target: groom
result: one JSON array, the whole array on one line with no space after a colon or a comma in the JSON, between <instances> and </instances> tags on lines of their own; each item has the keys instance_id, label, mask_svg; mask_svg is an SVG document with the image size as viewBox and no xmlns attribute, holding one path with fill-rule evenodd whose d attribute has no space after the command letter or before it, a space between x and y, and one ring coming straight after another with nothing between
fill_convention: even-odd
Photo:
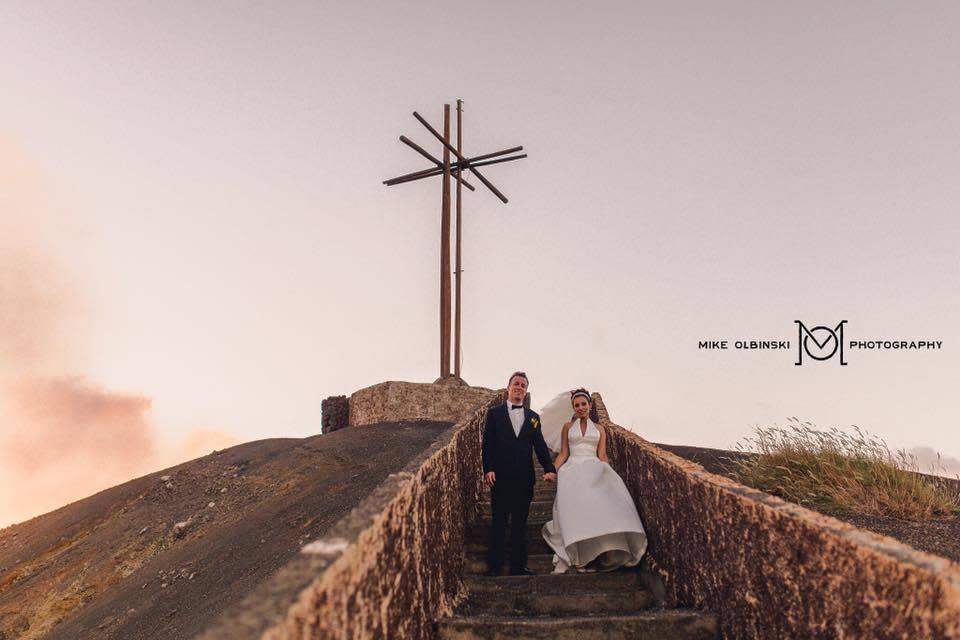
<instances>
[{"instance_id":1,"label":"groom","mask_svg":"<svg viewBox=\"0 0 960 640\"><path fill-rule=\"evenodd\" d=\"M525 373L517 371L511 375L507 387L508 403L488 409L483 439L482 454L484 481L491 489L492 511L488 557L488 576L499 576L504 554L504 534L508 516L511 521L511 545L510 568L511 575L534 575L526 566L526 526L535 480L532 453L534 449L544 472L543 479L549 482L556 481L556 472L542 433L539 415L523 405L528 386L528 379Z\"/></svg>"}]
</instances>

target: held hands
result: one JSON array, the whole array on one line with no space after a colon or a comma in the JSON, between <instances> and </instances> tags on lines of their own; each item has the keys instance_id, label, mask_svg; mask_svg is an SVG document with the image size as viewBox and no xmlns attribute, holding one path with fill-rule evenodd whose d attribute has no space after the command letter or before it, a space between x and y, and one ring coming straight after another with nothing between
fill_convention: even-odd
<instances>
[{"instance_id":1,"label":"held hands","mask_svg":"<svg viewBox=\"0 0 960 640\"><path fill-rule=\"evenodd\" d=\"M557 478L557 474L556 473L548 472L549 473L544 473L543 478L545 481L550 482L555 482Z\"/></svg>"}]
</instances>

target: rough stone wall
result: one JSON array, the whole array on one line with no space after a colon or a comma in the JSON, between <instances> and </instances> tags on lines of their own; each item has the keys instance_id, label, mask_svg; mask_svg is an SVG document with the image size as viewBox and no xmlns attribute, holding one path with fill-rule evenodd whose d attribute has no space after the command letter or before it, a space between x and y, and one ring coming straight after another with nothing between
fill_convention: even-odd
<instances>
[{"instance_id":1,"label":"rough stone wall","mask_svg":"<svg viewBox=\"0 0 960 640\"><path fill-rule=\"evenodd\" d=\"M466 530L478 513L482 488L481 444L486 408L502 401L505 394L493 392L493 396L438 438L437 442L399 473L393 474L324 537L305 546L301 555L224 616L224 620L201 636L202 640L289 639L432 639L434 621L449 614L464 594L461 578Z\"/></svg>"},{"instance_id":2,"label":"rough stone wall","mask_svg":"<svg viewBox=\"0 0 960 640\"><path fill-rule=\"evenodd\" d=\"M705 471L700 466L662 450L611 422L600 395L593 395L601 424L607 428L609 458L633 495L648 532L650 562L666 584L668 604L708 608L719 616L724 638L870 638L960 638L960 567L944 559L920 552L887 537L873 534Z\"/></svg>"},{"instance_id":3,"label":"rough stone wall","mask_svg":"<svg viewBox=\"0 0 960 640\"><path fill-rule=\"evenodd\" d=\"M451 380L434 383L386 382L362 389L352 394L349 400L349 426L359 426L384 422L425 420L459 422L480 404L488 402L497 392L481 387L471 387L459 381Z\"/></svg>"},{"instance_id":4,"label":"rough stone wall","mask_svg":"<svg viewBox=\"0 0 960 640\"><path fill-rule=\"evenodd\" d=\"M349 402L346 396L330 396L322 401L322 433L328 433L349 426Z\"/></svg>"}]
</instances>

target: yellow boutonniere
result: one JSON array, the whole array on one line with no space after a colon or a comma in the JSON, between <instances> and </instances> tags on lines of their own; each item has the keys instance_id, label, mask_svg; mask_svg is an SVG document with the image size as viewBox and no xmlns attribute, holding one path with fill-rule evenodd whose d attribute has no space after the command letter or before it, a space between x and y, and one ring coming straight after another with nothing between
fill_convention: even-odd
<instances>
[{"instance_id":1,"label":"yellow boutonniere","mask_svg":"<svg viewBox=\"0 0 960 640\"><path fill-rule=\"evenodd\" d=\"M532 418L531 420L533 428L533 429L537 429L539 425L539 420L536 418Z\"/></svg>"}]
</instances>

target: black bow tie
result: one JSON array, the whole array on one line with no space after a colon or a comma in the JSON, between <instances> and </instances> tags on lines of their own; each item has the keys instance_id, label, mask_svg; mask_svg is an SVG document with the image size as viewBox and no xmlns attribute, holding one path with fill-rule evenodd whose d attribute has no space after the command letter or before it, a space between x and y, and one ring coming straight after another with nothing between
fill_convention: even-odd
<instances>
[{"instance_id":1,"label":"black bow tie","mask_svg":"<svg viewBox=\"0 0 960 640\"><path fill-rule=\"evenodd\" d=\"M525 407L522 405L515 405L511 404L510 407L511 410L519 409L523 409Z\"/></svg>"}]
</instances>

